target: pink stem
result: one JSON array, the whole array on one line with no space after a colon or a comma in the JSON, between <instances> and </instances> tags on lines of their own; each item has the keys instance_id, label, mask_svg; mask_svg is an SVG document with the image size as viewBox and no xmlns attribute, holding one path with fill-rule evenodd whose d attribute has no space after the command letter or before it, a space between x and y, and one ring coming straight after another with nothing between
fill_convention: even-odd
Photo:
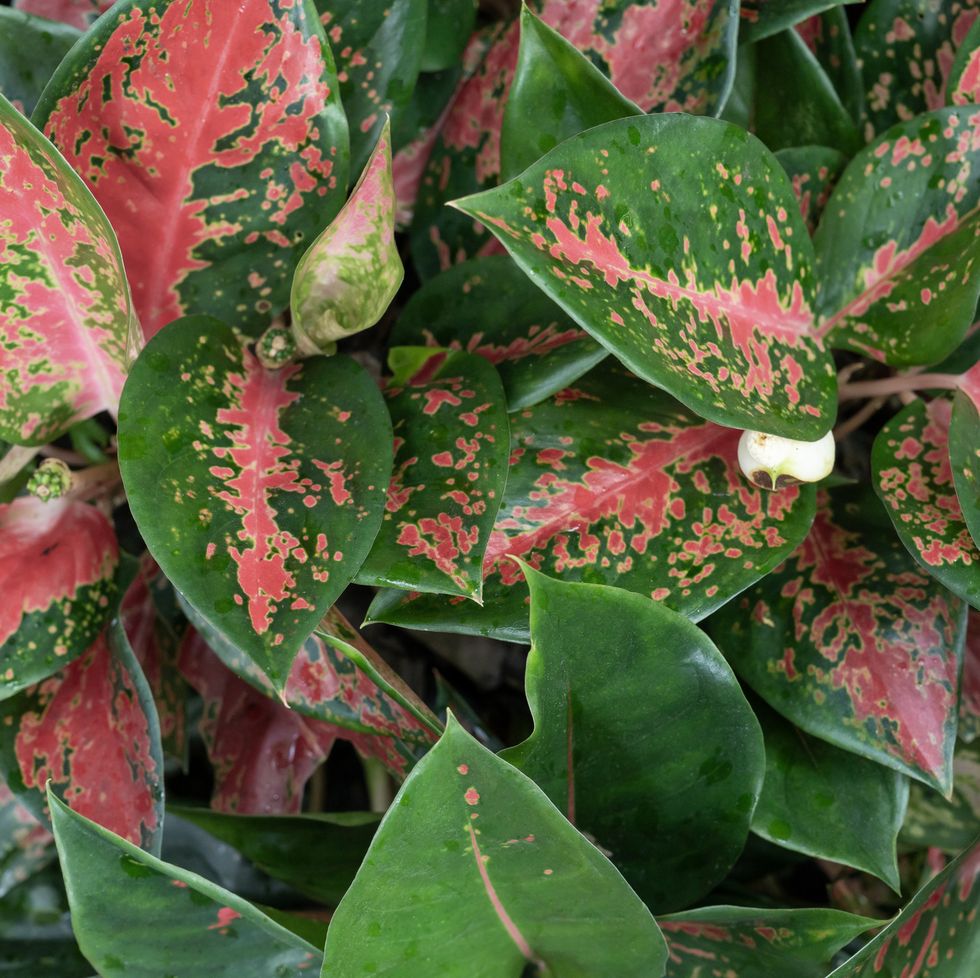
<instances>
[{"instance_id":1,"label":"pink stem","mask_svg":"<svg viewBox=\"0 0 980 978\"><path fill-rule=\"evenodd\" d=\"M860 381L844 384L840 387L838 396L841 401L857 398L886 396L914 390L933 389L956 389L959 385L959 376L942 373L921 373L913 375L899 375L876 380Z\"/></svg>"}]
</instances>

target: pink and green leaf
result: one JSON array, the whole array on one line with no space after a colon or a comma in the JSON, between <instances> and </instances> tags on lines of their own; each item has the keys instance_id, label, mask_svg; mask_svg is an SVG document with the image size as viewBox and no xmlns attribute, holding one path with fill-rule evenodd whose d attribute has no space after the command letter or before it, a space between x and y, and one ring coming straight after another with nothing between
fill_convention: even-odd
<instances>
[{"instance_id":1,"label":"pink and green leaf","mask_svg":"<svg viewBox=\"0 0 980 978\"><path fill-rule=\"evenodd\" d=\"M61 500L47 502L24 496L0 507L0 593L4 595L0 611L0 699L7 698L55 673L87 650L97 639L109 617L116 588L114 577L120 553L111 525L99 509L80 502Z\"/></svg>"},{"instance_id":2,"label":"pink and green leaf","mask_svg":"<svg viewBox=\"0 0 980 978\"><path fill-rule=\"evenodd\" d=\"M15 796L4 782L0 779L0 898L6 897L10 891L43 868L56 858L51 834Z\"/></svg>"},{"instance_id":3,"label":"pink and green leaf","mask_svg":"<svg viewBox=\"0 0 980 978\"><path fill-rule=\"evenodd\" d=\"M857 61L852 34L844 6L834 6L797 24L795 28L815 56L832 82L843 104L855 123L862 118L864 105L863 79Z\"/></svg>"},{"instance_id":4,"label":"pink and green leaf","mask_svg":"<svg viewBox=\"0 0 980 978\"><path fill-rule=\"evenodd\" d=\"M817 299L818 331L832 347L851 350L895 366L935 363L957 348L974 318L980 284L980 146L980 109L972 106L940 109L895 126L853 159L836 185L814 239L819 285Z\"/></svg>"},{"instance_id":5,"label":"pink and green leaf","mask_svg":"<svg viewBox=\"0 0 980 978\"><path fill-rule=\"evenodd\" d=\"M25 12L7 7L0 7L0 93L10 101L16 110L29 118L42 91L60 62L80 36L78 28L44 19Z\"/></svg>"},{"instance_id":6,"label":"pink and green leaf","mask_svg":"<svg viewBox=\"0 0 980 978\"><path fill-rule=\"evenodd\" d=\"M787 29L812 16L844 2L853 2L853 0L741 0L739 13L741 20L738 39L740 45L756 41Z\"/></svg>"},{"instance_id":7,"label":"pink and green leaf","mask_svg":"<svg viewBox=\"0 0 980 978\"><path fill-rule=\"evenodd\" d=\"M971 609L969 613L964 653L964 662L961 680L958 737L964 742L970 743L980 737L980 612Z\"/></svg>"},{"instance_id":8,"label":"pink and green leaf","mask_svg":"<svg viewBox=\"0 0 980 978\"><path fill-rule=\"evenodd\" d=\"M820 146L806 146L778 150L775 155L789 177L808 231L813 234L837 180L846 165L846 157L839 150Z\"/></svg>"},{"instance_id":9,"label":"pink and green leaf","mask_svg":"<svg viewBox=\"0 0 980 978\"><path fill-rule=\"evenodd\" d=\"M395 347L388 359L394 372L385 392L393 424L395 453L384 518L373 547L357 576L360 583L392 586L421 592L460 595L481 600L484 555L504 492L510 448L507 408L503 389L494 367L483 358L468 353L419 347Z\"/></svg>"},{"instance_id":10,"label":"pink and green leaf","mask_svg":"<svg viewBox=\"0 0 980 978\"><path fill-rule=\"evenodd\" d=\"M154 0L127 0L89 31L60 67L34 113L39 125L91 188L118 234L140 320L147 338L181 315L205 312L256 329L288 304L289 273L312 238L340 206L348 179L348 138L332 58L310 0L248 0L235 4L204 0L160 5ZM187 44L189 35L200 39L200 44Z\"/></svg>"},{"instance_id":11,"label":"pink and green leaf","mask_svg":"<svg viewBox=\"0 0 980 978\"><path fill-rule=\"evenodd\" d=\"M892 531L888 518L870 489L849 487L819 492L816 519L807 539L778 569L711 619L711 633L741 677L778 712L810 734L949 792L950 786L966 606L921 569Z\"/></svg>"},{"instance_id":12,"label":"pink and green leaf","mask_svg":"<svg viewBox=\"0 0 980 978\"><path fill-rule=\"evenodd\" d=\"M980 17L977 16L958 49L947 82L947 103L954 105L976 104L980 101Z\"/></svg>"},{"instance_id":13,"label":"pink and green leaf","mask_svg":"<svg viewBox=\"0 0 980 978\"><path fill-rule=\"evenodd\" d=\"M77 29L84 30L102 13L112 6L115 0L13 0L13 7L39 17L68 24Z\"/></svg>"},{"instance_id":14,"label":"pink and green leaf","mask_svg":"<svg viewBox=\"0 0 980 978\"><path fill-rule=\"evenodd\" d=\"M293 277L290 296L291 328L299 350L305 354L331 352L336 341L374 325L384 313L403 280L404 271L394 238L396 200L392 178L390 123L384 121L379 138L349 199L338 215L317 238L303 256Z\"/></svg>"},{"instance_id":15,"label":"pink and green leaf","mask_svg":"<svg viewBox=\"0 0 980 978\"><path fill-rule=\"evenodd\" d=\"M133 367L121 404L118 454L131 508L148 548L168 578L210 625L248 656L280 691L303 642L353 577L369 551L381 521L391 462L391 427L382 397L368 374L349 357L316 357L269 372L229 328L209 317L189 317L169 326L149 343Z\"/></svg>"},{"instance_id":16,"label":"pink and green leaf","mask_svg":"<svg viewBox=\"0 0 980 978\"><path fill-rule=\"evenodd\" d=\"M115 234L89 190L45 137L0 96L0 208L5 216L0 232L0 338L4 351L4 368L0 383L0 436L15 444L39 445L60 436L75 423L104 411L115 411L125 378L131 317L130 296Z\"/></svg>"},{"instance_id":17,"label":"pink and green leaf","mask_svg":"<svg viewBox=\"0 0 980 978\"><path fill-rule=\"evenodd\" d=\"M483 608L463 599L383 591L369 610L368 619L413 627L484 634L521 642L528 642L528 591L511 557L521 556L531 567L562 580L611 585L642 593L693 619L700 620L778 565L803 539L813 519L813 490L794 486L770 494L751 485L742 477L737 460L738 432L706 422L609 360L549 401L511 415L511 463L503 501L484 560Z\"/></svg>"},{"instance_id":18,"label":"pink and green leaf","mask_svg":"<svg viewBox=\"0 0 980 978\"><path fill-rule=\"evenodd\" d=\"M813 330L813 249L788 179L774 157L759 141L727 122L669 113L615 121L574 136L504 186L454 203L461 211L487 224L533 281L637 375L665 389L708 420L808 440L819 438L834 422L836 395L833 362ZM627 168L614 165L620 158L633 161Z\"/></svg>"}]
</instances>

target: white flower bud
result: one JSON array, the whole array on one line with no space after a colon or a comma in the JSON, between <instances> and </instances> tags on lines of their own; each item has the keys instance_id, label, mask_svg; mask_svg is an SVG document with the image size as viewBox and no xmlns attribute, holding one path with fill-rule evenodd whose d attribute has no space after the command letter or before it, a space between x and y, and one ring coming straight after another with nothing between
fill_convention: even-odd
<instances>
[{"instance_id":1,"label":"white flower bud","mask_svg":"<svg viewBox=\"0 0 980 978\"><path fill-rule=\"evenodd\" d=\"M816 482L829 475L833 468L835 456L835 444L832 432L828 432L819 440L811 442L796 440L762 432L746 430L742 433L738 448L738 460L743 473L752 483L767 490L778 489L800 482Z\"/></svg>"}]
</instances>

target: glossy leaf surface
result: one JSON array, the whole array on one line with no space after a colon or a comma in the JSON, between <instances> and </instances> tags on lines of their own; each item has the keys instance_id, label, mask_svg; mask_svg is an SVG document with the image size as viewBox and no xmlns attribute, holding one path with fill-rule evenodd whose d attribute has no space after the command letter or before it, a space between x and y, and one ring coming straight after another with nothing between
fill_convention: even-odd
<instances>
[{"instance_id":1,"label":"glossy leaf surface","mask_svg":"<svg viewBox=\"0 0 980 978\"><path fill-rule=\"evenodd\" d=\"M835 184L846 163L846 159L840 151L826 147L816 146L806 146L780 150L775 155L789 177L808 231L812 234L815 230Z\"/></svg>"},{"instance_id":2,"label":"glossy leaf surface","mask_svg":"<svg viewBox=\"0 0 980 978\"><path fill-rule=\"evenodd\" d=\"M484 554L504 491L510 450L509 429L504 392L493 366L478 356L462 352L443 352L417 347L394 348L389 361L396 372L387 385L386 396L393 423L395 454L384 517L377 539L358 576L359 582L479 598L482 592Z\"/></svg>"},{"instance_id":3,"label":"glossy leaf surface","mask_svg":"<svg viewBox=\"0 0 980 978\"><path fill-rule=\"evenodd\" d=\"M950 783L965 606L922 571L895 536L883 509L869 489L848 487L818 493L817 517L807 539L783 565L713 618L710 631L735 669L770 705L806 732L947 791Z\"/></svg>"},{"instance_id":4,"label":"glossy leaf surface","mask_svg":"<svg viewBox=\"0 0 980 978\"><path fill-rule=\"evenodd\" d=\"M531 595L531 648L525 682L535 729L528 739L500 755L534 780L571 822L599 844L654 913L690 906L724 877L742 850L765 773L765 756L760 729L733 673L707 637L686 619L658 603L620 589L560 582L526 569Z\"/></svg>"},{"instance_id":5,"label":"glossy leaf surface","mask_svg":"<svg viewBox=\"0 0 980 978\"><path fill-rule=\"evenodd\" d=\"M949 451L955 489L962 508L963 517L975 544L980 548L980 363L971 373L975 375L969 394L962 390L955 394L949 432Z\"/></svg>"},{"instance_id":6,"label":"glossy leaf surface","mask_svg":"<svg viewBox=\"0 0 980 978\"><path fill-rule=\"evenodd\" d=\"M518 263L539 286L636 374L671 393L708 420L815 441L831 426L835 410L833 365L812 330L812 249L786 175L763 145L736 127L720 121L670 114L610 122L569 139L510 183L455 204L491 228ZM732 229L719 243L717 227ZM706 204L711 221L703 221Z\"/></svg>"},{"instance_id":7,"label":"glossy leaf surface","mask_svg":"<svg viewBox=\"0 0 980 978\"><path fill-rule=\"evenodd\" d=\"M940 109L893 128L852 160L834 189L814 241L817 255L819 332L834 347L852 350L896 366L935 363L957 347L973 320L980 286L980 181L976 165L980 159L979 116L967 108Z\"/></svg>"},{"instance_id":8,"label":"glossy leaf surface","mask_svg":"<svg viewBox=\"0 0 980 978\"><path fill-rule=\"evenodd\" d=\"M347 127L338 99L336 74L311 4L289 0L246 0L235 4L206 0L159 5L156 0L127 0L85 37L60 68L34 113L39 125L91 187L119 236L137 311L147 338L182 315L205 312L255 329L288 303L289 272L315 234L341 205L348 174ZM147 234L147 228L166 229L164 234ZM186 37L201 38L201 44L187 44Z\"/></svg>"},{"instance_id":9,"label":"glossy leaf surface","mask_svg":"<svg viewBox=\"0 0 980 978\"><path fill-rule=\"evenodd\" d=\"M806 18L848 0L741 0L740 7L741 24L739 31L739 43L744 44L764 38L790 27Z\"/></svg>"},{"instance_id":10,"label":"glossy leaf surface","mask_svg":"<svg viewBox=\"0 0 980 978\"><path fill-rule=\"evenodd\" d=\"M973 104L980 102L980 18L976 18L959 47L947 82L947 102L954 105Z\"/></svg>"},{"instance_id":11,"label":"glossy leaf surface","mask_svg":"<svg viewBox=\"0 0 980 978\"><path fill-rule=\"evenodd\" d=\"M559 978L613 971L620 978L660 975L667 954L663 939L651 915L603 856L567 822L532 781L478 744L450 717L445 735L413 771L383 820L355 882L333 916L327 940L322 976L353 978L386 971L433 974L453 978L518 978L530 964Z\"/></svg>"},{"instance_id":12,"label":"glossy leaf surface","mask_svg":"<svg viewBox=\"0 0 980 978\"><path fill-rule=\"evenodd\" d=\"M888 422L877 435L872 456L875 489L884 504L899 537L919 563L948 589L976 607L980 607L980 551L970 535L954 485L949 453L949 429L952 406L947 398L938 398L928 403L918 398Z\"/></svg>"},{"instance_id":13,"label":"glossy leaf surface","mask_svg":"<svg viewBox=\"0 0 980 978\"><path fill-rule=\"evenodd\" d=\"M81 34L79 30L66 24L57 23L6 7L0 7L0 91L12 104L16 110L29 117L43 89L59 63Z\"/></svg>"},{"instance_id":14,"label":"glossy leaf surface","mask_svg":"<svg viewBox=\"0 0 980 978\"><path fill-rule=\"evenodd\" d=\"M770 709L755 709L764 730L766 761L765 781L752 821L753 832L782 847L863 870L881 878L898 893L901 889L896 852L896 839L905 814L909 791L907 778L895 771L805 734Z\"/></svg>"},{"instance_id":15,"label":"glossy leaf surface","mask_svg":"<svg viewBox=\"0 0 980 978\"><path fill-rule=\"evenodd\" d=\"M84 30L103 12L113 5L114 0L13 0L13 7L37 16L65 23L77 29Z\"/></svg>"},{"instance_id":16,"label":"glossy leaf surface","mask_svg":"<svg viewBox=\"0 0 980 978\"><path fill-rule=\"evenodd\" d=\"M771 570L803 540L813 516L813 489L793 486L771 494L747 483L737 466L737 432L705 422L609 360L547 402L511 416L511 464L503 502L485 557L484 607L456 599L382 593L369 611L369 618L414 627L475 632L521 642L528 640L528 596L522 576L509 557L520 556L536 569L562 580L614 585L649 596L697 621Z\"/></svg>"},{"instance_id":17,"label":"glossy leaf surface","mask_svg":"<svg viewBox=\"0 0 980 978\"><path fill-rule=\"evenodd\" d=\"M422 344L464 350L489 360L497 368L511 412L536 404L570 384L605 357L607 352L540 290L508 256L491 256L457 264L426 282L407 302L391 334L392 346Z\"/></svg>"},{"instance_id":18,"label":"glossy leaf surface","mask_svg":"<svg viewBox=\"0 0 980 978\"><path fill-rule=\"evenodd\" d=\"M0 208L5 218L0 233L0 336L4 352L4 368L0 383L0 436L15 444L40 445L61 435L75 422L107 410L114 412L124 383L131 310L125 273L113 229L84 184L43 136L0 95L0 155L5 160L0 179Z\"/></svg>"},{"instance_id":19,"label":"glossy leaf surface","mask_svg":"<svg viewBox=\"0 0 980 978\"><path fill-rule=\"evenodd\" d=\"M207 975L212 978L296 978L315 973L320 957L319 951L261 913L248 902L190 872L157 859L70 810L52 795L50 801L56 839L69 893L74 929L82 950L103 978L158 978L163 973L184 976Z\"/></svg>"},{"instance_id":20,"label":"glossy leaf surface","mask_svg":"<svg viewBox=\"0 0 980 978\"><path fill-rule=\"evenodd\" d=\"M120 411L119 457L131 509L149 549L169 579L209 623L244 652L281 690L299 647L360 566L379 527L390 469L390 424L381 396L367 373L348 357L314 358L268 372L227 326L207 317L188 317L156 336L133 366Z\"/></svg>"},{"instance_id":21,"label":"glossy leaf surface","mask_svg":"<svg viewBox=\"0 0 980 978\"><path fill-rule=\"evenodd\" d=\"M0 661L4 670L0 683L0 698L6 698L50 675L86 651L98 637L109 616L116 588L114 577L120 553L112 527L100 510L84 503L66 500L42 501L32 497L22 497L0 507L0 592L4 595L0 610Z\"/></svg>"},{"instance_id":22,"label":"glossy leaf surface","mask_svg":"<svg viewBox=\"0 0 980 978\"><path fill-rule=\"evenodd\" d=\"M394 239L395 195L392 181L390 127L386 121L359 179L343 209L303 255L294 275L290 294L291 328L300 350L305 353L331 352L330 343L374 325L382 316L402 281L404 272Z\"/></svg>"}]
</instances>

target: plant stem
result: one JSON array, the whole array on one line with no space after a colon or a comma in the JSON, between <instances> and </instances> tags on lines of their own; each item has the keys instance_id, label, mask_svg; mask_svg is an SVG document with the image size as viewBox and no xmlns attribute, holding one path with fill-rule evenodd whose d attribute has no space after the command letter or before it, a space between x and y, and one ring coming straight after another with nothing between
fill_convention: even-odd
<instances>
[{"instance_id":1,"label":"plant stem","mask_svg":"<svg viewBox=\"0 0 980 978\"><path fill-rule=\"evenodd\" d=\"M913 375L898 375L881 379L846 383L839 388L838 396L840 401L857 398L886 396L914 390L931 389L957 389L959 380L957 375L942 373L922 373Z\"/></svg>"},{"instance_id":2,"label":"plant stem","mask_svg":"<svg viewBox=\"0 0 980 978\"><path fill-rule=\"evenodd\" d=\"M39 452L39 448L14 445L10 447L0 460L0 484L11 479Z\"/></svg>"},{"instance_id":3,"label":"plant stem","mask_svg":"<svg viewBox=\"0 0 980 978\"><path fill-rule=\"evenodd\" d=\"M834 433L835 440L839 441L860 427L886 403L888 397L880 396L868 401L858 410L835 428Z\"/></svg>"},{"instance_id":4,"label":"plant stem","mask_svg":"<svg viewBox=\"0 0 980 978\"><path fill-rule=\"evenodd\" d=\"M114 459L85 469L72 472L72 487L67 495L73 498L88 500L109 494L121 483L121 479L118 464Z\"/></svg>"}]
</instances>

